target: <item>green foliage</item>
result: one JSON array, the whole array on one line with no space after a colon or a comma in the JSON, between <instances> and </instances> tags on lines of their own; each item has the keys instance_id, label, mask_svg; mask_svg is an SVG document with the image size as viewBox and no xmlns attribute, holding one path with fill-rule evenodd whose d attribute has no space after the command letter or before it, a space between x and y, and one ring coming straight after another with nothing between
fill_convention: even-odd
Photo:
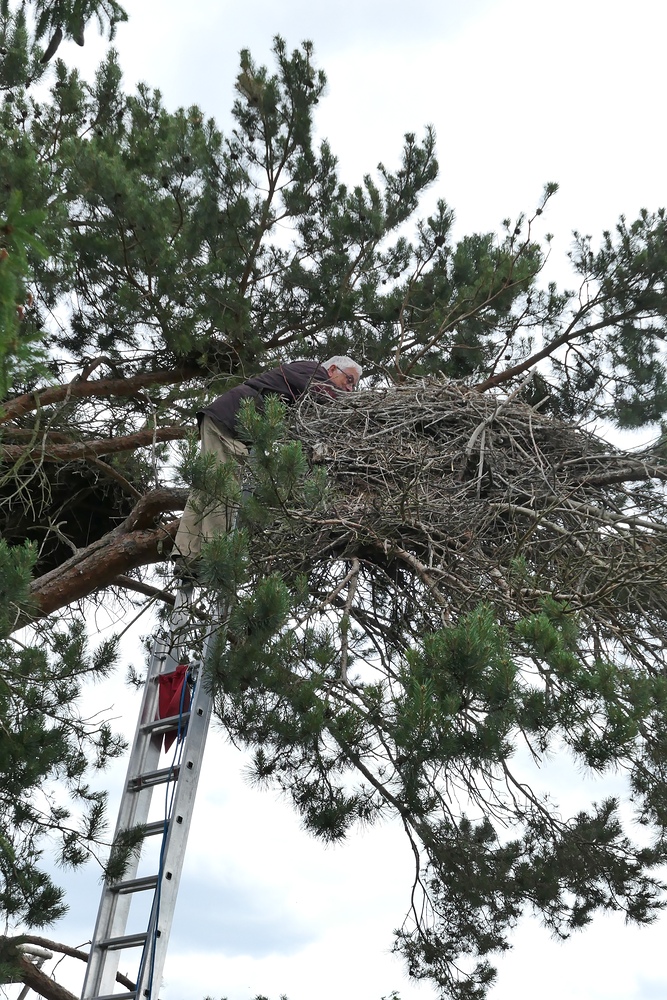
<instances>
[{"instance_id":1,"label":"green foliage","mask_svg":"<svg viewBox=\"0 0 667 1000\"><path fill-rule=\"evenodd\" d=\"M251 779L271 783L290 795L307 828L325 840L341 839L353 823L374 821L390 808L398 811L424 856L419 880L428 917L399 931L395 948L406 956L411 976L434 980L446 996L481 999L495 975L486 956L508 947L507 936L528 901L554 932L564 936L588 923L598 909L622 909L634 922L649 922L663 905L657 868L665 862L664 805L649 795L640 812L652 807L656 834L652 846L637 847L624 832L618 801L609 799L564 821L546 797L536 795L521 772L526 763L513 763L519 741L538 759L568 748L574 762L599 771L627 766L636 792L664 788L664 680L620 665L598 663L592 671L577 655L577 622L566 608L548 600L542 612L516 622L512 628L498 626L491 608L483 606L453 626L425 636L384 681L342 687L337 681L338 656L330 632L311 626L296 636L278 594L276 580L259 588L281 606L274 620L260 601L242 601L243 613L231 619L232 643L216 664L221 693L218 711L231 734L256 749ZM474 823L466 813L485 809L484 819ZM295 603L291 616L303 613L303 605ZM461 973L457 956L469 956ZM457 817L453 795L464 808Z\"/></svg>"},{"instance_id":2,"label":"green foliage","mask_svg":"<svg viewBox=\"0 0 667 1000\"><path fill-rule=\"evenodd\" d=\"M140 851L145 835L144 826L137 826L130 829L117 832L105 867L105 880L110 884L120 881L126 873L128 865L133 857Z\"/></svg>"},{"instance_id":3,"label":"green foliage","mask_svg":"<svg viewBox=\"0 0 667 1000\"><path fill-rule=\"evenodd\" d=\"M4 738L0 764L0 808L6 833L0 846L1 892L2 906L10 921L42 926L51 922L65 910L62 892L38 866L44 848L54 834L60 839L59 862L66 865L79 865L89 857L86 845L98 842L102 828L104 794L90 790L84 779L88 764L89 746L97 758L94 766L103 766L109 758L122 752L124 745L112 737L108 727L82 723L71 710L71 701L79 695L78 676L92 671L89 665L71 666L36 654L12 655L7 647L3 648L1 716L4 725L12 725L11 738ZM82 812L70 826L70 810L59 804L57 791L48 792L48 782L58 779L70 788ZM78 637L68 638L70 658L75 655L71 646L80 645Z\"/></svg>"},{"instance_id":4,"label":"green foliage","mask_svg":"<svg viewBox=\"0 0 667 1000\"><path fill-rule=\"evenodd\" d=\"M121 5L115 0L50 0L33 0L32 6L34 10L35 22L35 40L40 41L46 36L51 36L42 61L46 62L53 57L63 37L70 37L80 46L84 46L84 32L89 21L95 17L100 31L107 30L109 39L113 39L117 24L127 20L127 15ZM3 0L3 13L9 9L9 0Z\"/></svg>"},{"instance_id":5,"label":"green foliage","mask_svg":"<svg viewBox=\"0 0 667 1000\"><path fill-rule=\"evenodd\" d=\"M88 770L103 768L109 760L123 752L125 744L112 734L107 723L82 718L77 707L83 680L108 674L116 662L116 641L102 643L93 654L88 652L83 622L77 621L67 631L58 630L42 637L41 645L18 645L3 639L0 645L0 830L0 906L9 922L41 927L53 921L66 910L62 892L39 865L45 847L58 843L58 862L64 865L79 865L88 858L88 846L98 841L102 829L105 794L91 789L87 783ZM10 548L0 539L0 601L2 635L12 631L13 618L26 603L30 570L35 554L31 549ZM57 782L69 790L76 805L76 816L65 806Z\"/></svg>"},{"instance_id":6,"label":"green foliage","mask_svg":"<svg viewBox=\"0 0 667 1000\"><path fill-rule=\"evenodd\" d=\"M29 589L31 574L36 558L36 553L33 547L28 544L21 546L8 546L4 540L0 538L0 641L11 634L22 611L30 606Z\"/></svg>"},{"instance_id":7,"label":"green foliage","mask_svg":"<svg viewBox=\"0 0 667 1000\"><path fill-rule=\"evenodd\" d=\"M282 38L275 39L276 73L255 65L248 51L242 54L232 133L224 136L198 107L168 112L157 93L142 85L134 95L125 94L116 55L111 50L90 87L58 60L49 99L37 102L30 85L43 71L22 12L4 18L5 57L0 58L0 81L12 98L2 109L4 137L0 165L9 187L21 191L25 212L46 211L40 235L50 258L33 264L37 290L34 322L42 323L41 306L69 305L69 321L52 333L54 349L76 357L89 352L104 355L128 371L161 363L188 363L228 385L228 378L289 355L315 357L348 350L395 377L443 372L453 378L484 380L524 364L543 332L547 361L537 376L551 411L567 415L602 415L627 427L658 419L665 406L661 346L665 318L664 287L665 230L663 213L643 213L631 224L623 220L597 251L590 238L578 237L571 263L589 290L587 301L539 283L550 236L539 236L540 217L558 185L548 184L532 215L506 221L502 234L482 233L452 239L452 211L441 199L430 218L415 221L413 240L406 234L422 193L437 177L434 135L427 130L422 141L407 133L396 170L380 165L377 178L367 175L351 189L337 181L335 157L326 142L314 148L311 123L326 82L308 43L290 54ZM112 26L122 17L116 4L38 4L38 38L60 19L66 34L70 17L98 14ZM182 408L190 410L197 394L184 390Z\"/></svg>"},{"instance_id":8,"label":"green foliage","mask_svg":"<svg viewBox=\"0 0 667 1000\"><path fill-rule=\"evenodd\" d=\"M44 373L44 351L40 344L42 335L30 315L32 296L25 286L25 279L31 272L28 257L28 251L40 257L45 257L45 250L34 234L44 221L45 213L38 210L22 213L20 192L14 190L9 196L6 218L0 218L0 392L4 398L8 393L13 381L19 381Z\"/></svg>"}]
</instances>

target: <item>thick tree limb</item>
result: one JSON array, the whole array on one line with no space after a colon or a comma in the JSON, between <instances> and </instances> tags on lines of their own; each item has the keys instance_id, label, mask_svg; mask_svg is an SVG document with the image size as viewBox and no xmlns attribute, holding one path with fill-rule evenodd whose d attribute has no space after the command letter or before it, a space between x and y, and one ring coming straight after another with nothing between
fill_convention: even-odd
<instances>
[{"instance_id":1,"label":"thick tree limb","mask_svg":"<svg viewBox=\"0 0 667 1000\"><path fill-rule=\"evenodd\" d=\"M619 468L609 470L609 472L586 475L581 477L581 482L588 486L603 487L609 485L653 479L663 482L667 480L667 466L638 461L633 463L624 465Z\"/></svg>"},{"instance_id":2,"label":"thick tree limb","mask_svg":"<svg viewBox=\"0 0 667 1000\"><path fill-rule=\"evenodd\" d=\"M124 452L162 442L185 438L189 432L188 428L173 425L139 432L122 437L101 439L88 441L51 444L48 440L28 450L19 445L8 445L0 446L0 460L15 462L22 459L38 462L63 462L101 457Z\"/></svg>"},{"instance_id":3,"label":"thick tree limb","mask_svg":"<svg viewBox=\"0 0 667 1000\"><path fill-rule=\"evenodd\" d=\"M79 1000L75 996L43 972L35 965L24 957L17 957L16 964L21 976L22 982L45 1000Z\"/></svg>"},{"instance_id":4,"label":"thick tree limb","mask_svg":"<svg viewBox=\"0 0 667 1000\"><path fill-rule=\"evenodd\" d=\"M178 519L156 528L139 530L119 535L111 533L98 542L84 550L66 564L34 581L30 590L33 607L27 617L22 616L17 620L16 628L48 615L113 583L117 578L130 570L157 562L165 558L171 550L178 525Z\"/></svg>"},{"instance_id":5,"label":"thick tree limb","mask_svg":"<svg viewBox=\"0 0 667 1000\"><path fill-rule=\"evenodd\" d=\"M67 384L49 387L16 397L3 405L4 412L0 416L0 423L4 423L39 408L72 399L93 397L106 398L113 396L131 396L152 385L169 385L201 375L201 369L194 367L148 372L125 378L88 380L80 379Z\"/></svg>"},{"instance_id":6,"label":"thick tree limb","mask_svg":"<svg viewBox=\"0 0 667 1000\"><path fill-rule=\"evenodd\" d=\"M178 524L177 519L165 524L154 525L156 517L167 512L184 508L187 497L187 489L155 489L144 496L125 521L115 529L76 553L64 563L33 581L31 588L32 607L17 614L15 629L46 616L113 583L133 569L160 561L170 553Z\"/></svg>"},{"instance_id":7,"label":"thick tree limb","mask_svg":"<svg viewBox=\"0 0 667 1000\"><path fill-rule=\"evenodd\" d=\"M144 495L129 515L114 532L120 534L125 533L154 525L155 517L166 512L183 509L187 500L189 490L182 488L164 488L155 489Z\"/></svg>"},{"instance_id":8,"label":"thick tree limb","mask_svg":"<svg viewBox=\"0 0 667 1000\"><path fill-rule=\"evenodd\" d=\"M58 578L63 574L75 569L91 557L93 553L105 548L119 536L124 536L141 529L156 527L155 520L161 514L184 508L187 499L188 491L184 489L174 489L160 488L150 492L141 498L137 505L124 521L116 528L77 552L59 566L40 577L33 584L43 586Z\"/></svg>"},{"instance_id":9,"label":"thick tree limb","mask_svg":"<svg viewBox=\"0 0 667 1000\"><path fill-rule=\"evenodd\" d=\"M87 963L89 956L87 952L69 946L38 935L30 935L26 934L20 936L21 943L25 943L34 944ZM135 990L135 985L130 979L119 972L116 973L116 981L130 990Z\"/></svg>"}]
</instances>

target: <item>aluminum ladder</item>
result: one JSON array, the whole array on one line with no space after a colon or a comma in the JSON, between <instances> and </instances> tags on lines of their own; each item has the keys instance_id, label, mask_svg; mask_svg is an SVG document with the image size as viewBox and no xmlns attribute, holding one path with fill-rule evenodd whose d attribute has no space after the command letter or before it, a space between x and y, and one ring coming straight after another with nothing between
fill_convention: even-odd
<instances>
[{"instance_id":1,"label":"aluminum ladder","mask_svg":"<svg viewBox=\"0 0 667 1000\"><path fill-rule=\"evenodd\" d=\"M120 805L114 840L121 834L138 826L143 828L142 848L149 837L162 837L157 871L138 877L141 850L134 852L120 881L103 886L81 1000L157 1000L168 943L212 707L212 697L203 678L203 669L211 643L225 622L221 607L218 630L192 615L192 585L185 585L178 591L168 633L155 641L151 654L143 698ZM201 652L190 664L197 674L189 710L158 720L159 678L178 669L193 646ZM121 952L126 949L142 949L135 990L114 992ZM147 929L127 934L132 898L145 892L151 906ZM164 816L158 820L148 821L153 790L160 786L167 790ZM177 733L177 751L171 764L158 768L164 734Z\"/></svg>"}]
</instances>

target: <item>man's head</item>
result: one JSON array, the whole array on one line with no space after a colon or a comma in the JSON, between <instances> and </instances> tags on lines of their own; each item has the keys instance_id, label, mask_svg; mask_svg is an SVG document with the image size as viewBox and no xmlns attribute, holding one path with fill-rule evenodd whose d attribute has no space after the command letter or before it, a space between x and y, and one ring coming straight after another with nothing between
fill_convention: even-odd
<instances>
[{"instance_id":1,"label":"man's head","mask_svg":"<svg viewBox=\"0 0 667 1000\"><path fill-rule=\"evenodd\" d=\"M347 356L335 356L323 362L322 366L326 369L329 379L337 388L343 391L353 391L357 386L362 373L362 369L357 363Z\"/></svg>"}]
</instances>

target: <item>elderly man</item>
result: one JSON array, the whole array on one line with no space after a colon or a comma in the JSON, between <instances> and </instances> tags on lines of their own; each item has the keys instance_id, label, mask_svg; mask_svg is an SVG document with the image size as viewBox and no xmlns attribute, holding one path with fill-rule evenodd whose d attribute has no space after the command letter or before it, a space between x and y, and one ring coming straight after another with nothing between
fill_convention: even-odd
<instances>
[{"instance_id":1,"label":"elderly man","mask_svg":"<svg viewBox=\"0 0 667 1000\"><path fill-rule=\"evenodd\" d=\"M241 463L249 451L238 437L237 417L243 399L253 399L257 409L262 411L265 395L275 394L288 404L292 404L309 392L331 396L356 389L362 371L360 366L349 357L335 356L321 363L314 361L298 361L284 364L279 367L249 379L218 397L202 411L197 413L202 453L215 455L221 463L234 458ZM236 510L229 505L225 506L200 496L194 504L189 498L181 520L174 544L174 561L178 573L192 571L193 565L201 554L201 543L216 534L228 532L233 528Z\"/></svg>"}]
</instances>

